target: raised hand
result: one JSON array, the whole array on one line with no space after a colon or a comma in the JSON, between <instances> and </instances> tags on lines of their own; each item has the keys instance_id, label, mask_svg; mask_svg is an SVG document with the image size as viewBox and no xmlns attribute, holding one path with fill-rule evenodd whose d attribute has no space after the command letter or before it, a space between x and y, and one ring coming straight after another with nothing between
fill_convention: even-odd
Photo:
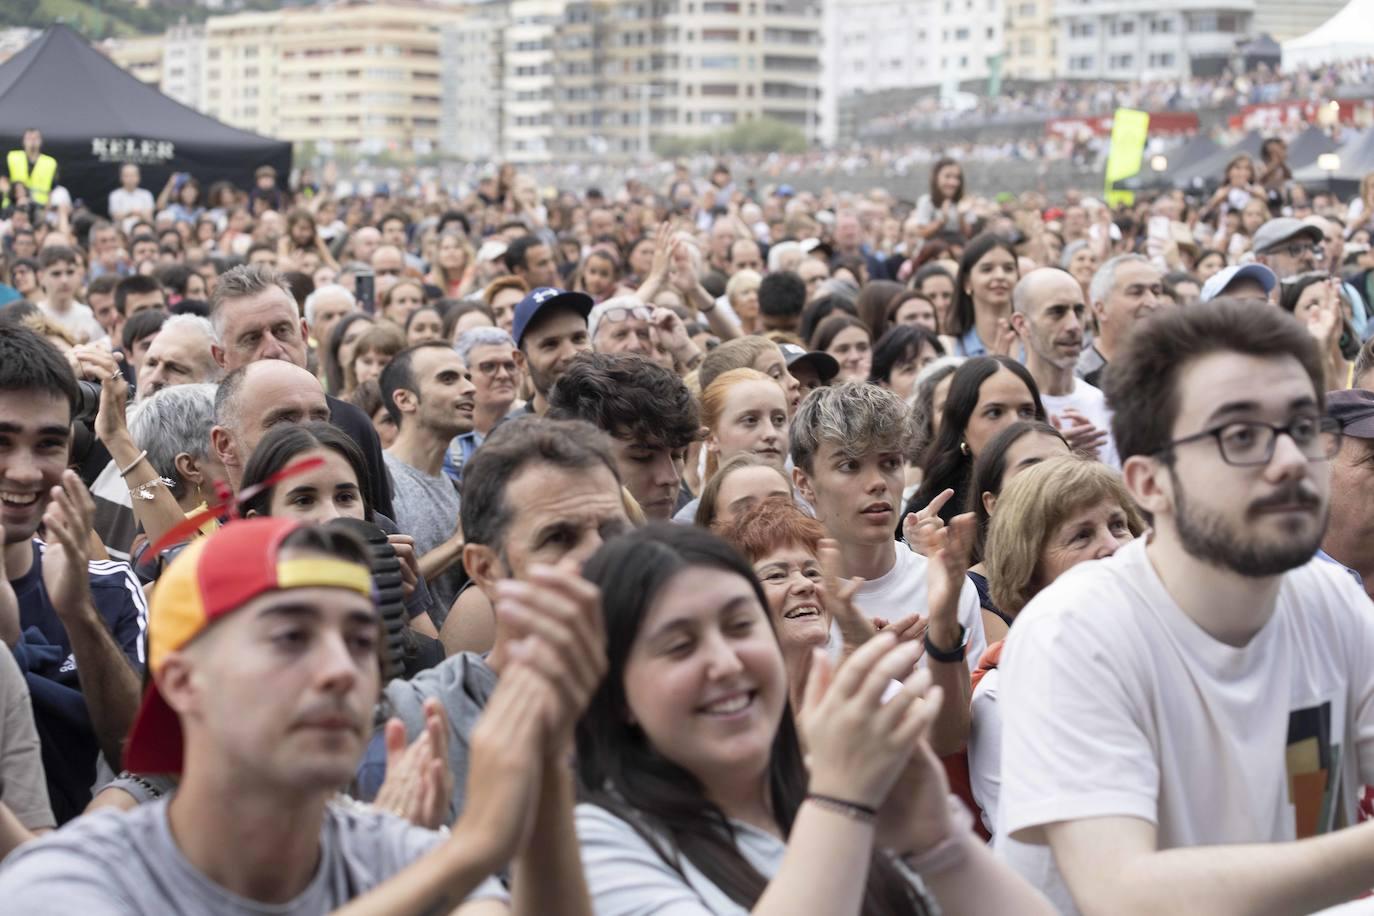
<instances>
[{"instance_id":1,"label":"raised hand","mask_svg":"<svg viewBox=\"0 0 1374 916\"><path fill-rule=\"evenodd\" d=\"M1072 408L1068 408L1052 418L1053 423L1061 433L1072 450L1096 459L1099 450L1107 441L1109 431L1097 427L1085 416Z\"/></svg>"},{"instance_id":2,"label":"raised hand","mask_svg":"<svg viewBox=\"0 0 1374 916\"><path fill-rule=\"evenodd\" d=\"M950 525L932 533L928 540L927 566L928 608L931 626L936 629L931 635L938 649L956 643L958 634L958 604L969 566L976 530L976 516L972 513L964 513L952 519Z\"/></svg>"},{"instance_id":3,"label":"raised hand","mask_svg":"<svg viewBox=\"0 0 1374 916\"><path fill-rule=\"evenodd\" d=\"M823 649L815 651L798 720L806 751L811 791L874 808L880 806L900 776L915 747L917 738L930 728L942 691L931 685L931 676L926 669L911 673L921 647L914 643L898 643L892 635L880 633L855 651L835 671ZM906 677L902 687L884 701L893 679Z\"/></svg>"},{"instance_id":4,"label":"raised hand","mask_svg":"<svg viewBox=\"0 0 1374 916\"><path fill-rule=\"evenodd\" d=\"M944 522L940 515L942 509L954 495L954 489L947 488L940 493L926 506L916 512L907 514L903 521L903 534L909 548L914 552L925 555L927 539L930 533L944 527Z\"/></svg>"},{"instance_id":5,"label":"raised hand","mask_svg":"<svg viewBox=\"0 0 1374 916\"><path fill-rule=\"evenodd\" d=\"M375 807L394 813L418 826L434 829L444 826L447 812L453 789L453 776L448 760L448 727L441 704L434 698L428 698L424 703L425 726L420 735L407 747L404 723L394 718L387 722L384 734L387 754L386 777L373 803Z\"/></svg>"},{"instance_id":6,"label":"raised hand","mask_svg":"<svg viewBox=\"0 0 1374 916\"><path fill-rule=\"evenodd\" d=\"M544 752L552 756L570 747L573 729L605 674L607 663L600 590L582 578L570 563L560 567L537 565L530 568L527 581L503 580L497 584L496 612L518 637L509 645L510 660L533 669L550 683L556 700L546 721L549 739Z\"/></svg>"},{"instance_id":7,"label":"raised hand","mask_svg":"<svg viewBox=\"0 0 1374 916\"><path fill-rule=\"evenodd\" d=\"M42 519L48 545L42 563L44 584L55 611L62 622L78 617L90 607L91 601L88 566L89 558L89 541L95 509L93 498L75 471L69 469L63 472L60 485L52 488L50 501Z\"/></svg>"},{"instance_id":8,"label":"raised hand","mask_svg":"<svg viewBox=\"0 0 1374 916\"><path fill-rule=\"evenodd\" d=\"M838 542L829 538L820 540L818 553L823 573L821 592L823 602L832 619L839 627L846 652L851 652L871 639L878 631L877 626L863 615L854 604L853 598L864 582L860 577L845 582L840 575L842 563Z\"/></svg>"}]
</instances>

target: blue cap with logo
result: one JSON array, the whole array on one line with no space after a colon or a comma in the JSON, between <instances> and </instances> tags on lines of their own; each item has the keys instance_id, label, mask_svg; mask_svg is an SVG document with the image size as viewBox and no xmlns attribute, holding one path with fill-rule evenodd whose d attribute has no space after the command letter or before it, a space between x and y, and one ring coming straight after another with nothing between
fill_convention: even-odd
<instances>
[{"instance_id":1,"label":"blue cap with logo","mask_svg":"<svg viewBox=\"0 0 1374 916\"><path fill-rule=\"evenodd\" d=\"M586 320L594 305L593 300L584 293L560 290L552 287L542 287L532 290L515 307L512 329L512 335L518 348L522 345L523 337L530 326L544 310L560 306L572 310Z\"/></svg>"}]
</instances>

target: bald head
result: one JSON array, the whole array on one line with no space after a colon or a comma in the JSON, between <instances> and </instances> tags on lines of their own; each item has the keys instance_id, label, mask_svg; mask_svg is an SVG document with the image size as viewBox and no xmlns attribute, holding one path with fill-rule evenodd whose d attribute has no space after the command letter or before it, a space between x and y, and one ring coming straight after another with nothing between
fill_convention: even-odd
<instances>
[{"instance_id":1,"label":"bald head","mask_svg":"<svg viewBox=\"0 0 1374 916\"><path fill-rule=\"evenodd\" d=\"M1055 268L1041 268L1023 276L1013 290L1013 306L1012 325L1026 349L1027 367L1040 385L1045 386L1056 373L1071 371L1076 364L1083 347L1087 307L1080 284L1068 272Z\"/></svg>"},{"instance_id":2,"label":"bald head","mask_svg":"<svg viewBox=\"0 0 1374 916\"><path fill-rule=\"evenodd\" d=\"M1085 304L1080 286L1075 293L1069 286L1078 287L1077 281L1067 272L1059 268L1041 267L1024 274L1013 290L1012 297L1013 310L1032 319L1050 302L1059 299Z\"/></svg>"},{"instance_id":3,"label":"bald head","mask_svg":"<svg viewBox=\"0 0 1374 916\"><path fill-rule=\"evenodd\" d=\"M229 374L221 384L215 400L215 425L211 432L211 444L225 467L232 487L238 491L243 470L256 446L269 430L284 423L329 422L330 412L320 381L308 371L284 360L263 360L251 363Z\"/></svg>"}]
</instances>

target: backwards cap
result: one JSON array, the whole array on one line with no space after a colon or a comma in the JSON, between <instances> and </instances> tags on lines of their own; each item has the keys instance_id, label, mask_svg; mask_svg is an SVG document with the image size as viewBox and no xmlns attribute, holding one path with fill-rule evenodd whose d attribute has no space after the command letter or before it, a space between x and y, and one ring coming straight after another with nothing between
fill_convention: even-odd
<instances>
[{"instance_id":1,"label":"backwards cap","mask_svg":"<svg viewBox=\"0 0 1374 916\"><path fill-rule=\"evenodd\" d=\"M155 681L170 654L183 648L216 621L267 592L309 587L343 588L372 598L372 586L369 569L357 563L317 555L281 560L282 543L302 525L292 518L270 517L234 521L193 542L173 560L159 580L150 606L148 664L151 677L125 750L125 767L135 773L181 773L183 740L179 718L158 691Z\"/></svg>"}]
</instances>

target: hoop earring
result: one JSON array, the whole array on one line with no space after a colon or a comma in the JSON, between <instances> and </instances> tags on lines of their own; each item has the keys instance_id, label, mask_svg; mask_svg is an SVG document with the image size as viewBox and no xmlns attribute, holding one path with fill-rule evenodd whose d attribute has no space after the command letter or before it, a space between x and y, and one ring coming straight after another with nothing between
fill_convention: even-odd
<instances>
[{"instance_id":1,"label":"hoop earring","mask_svg":"<svg viewBox=\"0 0 1374 916\"><path fill-rule=\"evenodd\" d=\"M968 445L966 441L961 441L959 447L961 454L968 457L970 453Z\"/></svg>"}]
</instances>

